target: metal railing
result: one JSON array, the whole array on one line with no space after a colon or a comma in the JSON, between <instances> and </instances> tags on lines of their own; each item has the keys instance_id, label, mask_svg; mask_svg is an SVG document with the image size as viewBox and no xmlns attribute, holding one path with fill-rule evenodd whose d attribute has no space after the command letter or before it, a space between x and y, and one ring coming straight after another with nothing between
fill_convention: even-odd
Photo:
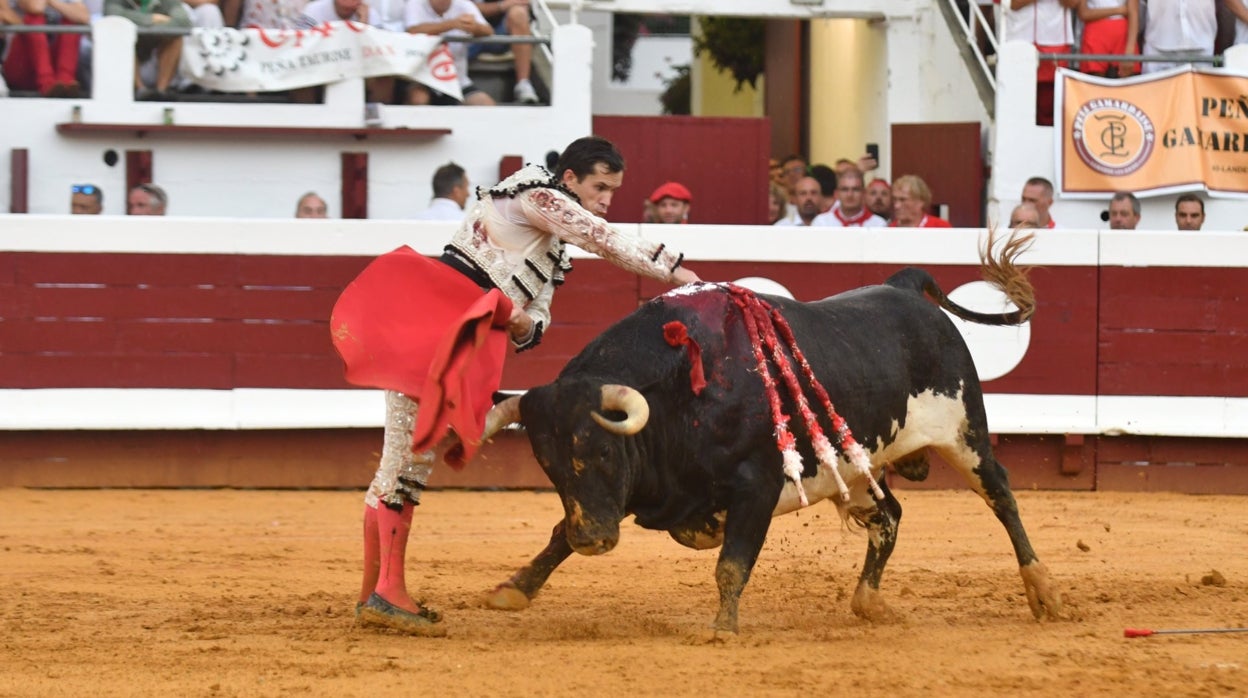
<instances>
[{"instance_id":1,"label":"metal railing","mask_svg":"<svg viewBox=\"0 0 1248 698\"><path fill-rule=\"evenodd\" d=\"M487 44L515 44L520 43L543 44L549 46L550 40L547 36L534 34L534 36L493 35L484 37L456 36L443 37L444 41ZM13 33L76 34L90 34L92 29L91 25L0 25L0 34ZM195 28L153 26L149 27L136 26L137 34L141 36L185 36L194 32Z\"/></svg>"},{"instance_id":2,"label":"metal railing","mask_svg":"<svg viewBox=\"0 0 1248 698\"><path fill-rule=\"evenodd\" d=\"M994 31L995 22L990 24L981 9L981 5L975 0L939 0L938 4L966 65L984 106L991 117L995 111L995 100L996 80L993 60L998 49L998 41ZM995 13L998 5L993 5Z\"/></svg>"},{"instance_id":3,"label":"metal railing","mask_svg":"<svg viewBox=\"0 0 1248 698\"><path fill-rule=\"evenodd\" d=\"M1154 62L1175 63L1207 63L1217 67L1224 65L1224 59L1222 55L1206 54L1148 55L1098 54L1067 53L1063 54L1039 53L1039 61L1065 61L1077 63L1084 61L1120 63Z\"/></svg>"}]
</instances>

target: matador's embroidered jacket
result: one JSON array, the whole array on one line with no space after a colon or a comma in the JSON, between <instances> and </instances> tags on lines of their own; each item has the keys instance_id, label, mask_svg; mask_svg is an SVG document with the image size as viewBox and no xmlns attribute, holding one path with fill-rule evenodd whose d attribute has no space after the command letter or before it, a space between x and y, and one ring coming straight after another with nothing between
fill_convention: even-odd
<instances>
[{"instance_id":1,"label":"matador's embroidered jacket","mask_svg":"<svg viewBox=\"0 0 1248 698\"><path fill-rule=\"evenodd\" d=\"M469 260L488 277L490 281L534 320L534 334L516 344L521 351L536 346L550 321L550 306L555 286L560 285L572 266L564 245L569 243L601 257L626 270L662 281L669 281L684 256L669 250L665 245L623 233L588 211L542 167L530 164L488 190L478 190L478 198L446 249Z\"/></svg>"}]
</instances>

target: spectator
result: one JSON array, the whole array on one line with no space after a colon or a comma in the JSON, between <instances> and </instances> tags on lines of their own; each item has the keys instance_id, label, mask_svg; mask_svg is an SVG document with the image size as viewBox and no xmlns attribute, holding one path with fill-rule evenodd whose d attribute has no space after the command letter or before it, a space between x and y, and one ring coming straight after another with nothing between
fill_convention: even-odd
<instances>
[{"instance_id":1,"label":"spectator","mask_svg":"<svg viewBox=\"0 0 1248 698\"><path fill-rule=\"evenodd\" d=\"M692 194L686 187L677 182L667 182L653 191L648 200L654 207L654 222L665 224L678 224L687 223L692 199Z\"/></svg>"},{"instance_id":2,"label":"spectator","mask_svg":"<svg viewBox=\"0 0 1248 698\"><path fill-rule=\"evenodd\" d=\"M836 187L836 205L816 218L811 225L834 227L887 227L887 221L875 214L864 205L863 173L855 166L851 166L840 173L839 180Z\"/></svg>"},{"instance_id":3,"label":"spectator","mask_svg":"<svg viewBox=\"0 0 1248 698\"><path fill-rule=\"evenodd\" d=\"M328 218L328 209L327 204L324 199L314 192L307 192L298 199L295 217L301 219L324 219Z\"/></svg>"},{"instance_id":4,"label":"spectator","mask_svg":"<svg viewBox=\"0 0 1248 698\"><path fill-rule=\"evenodd\" d=\"M1205 209L1203 201L1196 193L1182 194L1176 201L1175 212L1175 219L1178 230L1187 231L1200 231L1205 219Z\"/></svg>"},{"instance_id":5,"label":"spectator","mask_svg":"<svg viewBox=\"0 0 1248 698\"><path fill-rule=\"evenodd\" d=\"M241 28L288 29L296 29L308 0L222 0L222 10L227 26L237 26Z\"/></svg>"},{"instance_id":6,"label":"spectator","mask_svg":"<svg viewBox=\"0 0 1248 698\"><path fill-rule=\"evenodd\" d=\"M1225 0L1224 5L1226 9L1234 19L1234 32L1232 45L1236 45L1248 43L1248 3L1244 0Z\"/></svg>"},{"instance_id":7,"label":"spectator","mask_svg":"<svg viewBox=\"0 0 1248 698\"><path fill-rule=\"evenodd\" d=\"M367 24L369 20L369 6L361 0L312 0L304 6L303 11L296 23L299 28L308 29L319 26L323 23L342 20L347 20Z\"/></svg>"},{"instance_id":8,"label":"spectator","mask_svg":"<svg viewBox=\"0 0 1248 698\"><path fill-rule=\"evenodd\" d=\"M436 169L432 182L434 197L429 207L415 216L417 220L446 220L461 221L464 217L464 210L469 194L469 181L463 168L452 161Z\"/></svg>"},{"instance_id":9,"label":"spectator","mask_svg":"<svg viewBox=\"0 0 1248 698\"><path fill-rule=\"evenodd\" d=\"M387 20L369 4L361 0L312 0L303 8L303 12L296 24L301 29L310 29L329 22L340 21L350 21L362 24L370 24L383 28L382 22ZM396 102L395 93L396 78L392 76L367 77L365 81L366 101L391 104ZM397 2L386 2L379 5L381 11L390 12L405 12L405 6ZM297 92L293 97L296 102L313 102L318 101L314 93L304 92ZM404 20L400 17L396 25L392 18L389 25L399 32L404 32Z\"/></svg>"},{"instance_id":10,"label":"spectator","mask_svg":"<svg viewBox=\"0 0 1248 698\"><path fill-rule=\"evenodd\" d=\"M441 36L479 37L492 35L493 30L471 0L409 0L406 9L407 32ZM416 105L450 105L463 103L468 105L487 106L495 104L492 98L473 83L468 73L467 44L462 42L449 42L448 48L455 61L455 65L463 97L462 102L447 95L435 92L426 86L415 83L409 85L408 103Z\"/></svg>"},{"instance_id":11,"label":"spectator","mask_svg":"<svg viewBox=\"0 0 1248 698\"><path fill-rule=\"evenodd\" d=\"M76 98L81 92L76 77L78 68L81 34L16 33L9 36L7 54L3 63L4 78L13 90L36 90L43 97ZM90 23L90 11L78 0L16 0L11 7L8 0L0 0L5 5L0 24L22 24L30 26L42 26L50 23L62 25L86 25Z\"/></svg>"},{"instance_id":12,"label":"spectator","mask_svg":"<svg viewBox=\"0 0 1248 698\"><path fill-rule=\"evenodd\" d=\"M803 178L807 176L807 162L799 155L794 154L786 157L781 161L781 173L782 179L781 184L785 187L788 194L788 210L787 217L792 217L796 215L797 196L796 191L797 183Z\"/></svg>"},{"instance_id":13,"label":"spectator","mask_svg":"<svg viewBox=\"0 0 1248 698\"><path fill-rule=\"evenodd\" d=\"M165 216L168 199L167 194L162 188L155 184L145 183L137 186L130 190L127 199L127 214L137 216Z\"/></svg>"},{"instance_id":14,"label":"spectator","mask_svg":"<svg viewBox=\"0 0 1248 698\"><path fill-rule=\"evenodd\" d=\"M1069 8L1076 6L1081 0L1011 0L1006 17L1005 40L1022 40L1033 44L1040 53L1071 53L1073 35ZM1038 67L1037 80L1036 124L1041 125L1053 125L1055 70L1067 64L1048 60L1041 60Z\"/></svg>"},{"instance_id":15,"label":"spectator","mask_svg":"<svg viewBox=\"0 0 1248 698\"><path fill-rule=\"evenodd\" d=\"M769 159L769 173L770 181L782 187L784 186L784 172L780 160L773 157Z\"/></svg>"},{"instance_id":16,"label":"spectator","mask_svg":"<svg viewBox=\"0 0 1248 698\"><path fill-rule=\"evenodd\" d=\"M822 164L817 164L809 167L809 175L819 182L821 194L820 214L830 211L837 203L837 183L838 171Z\"/></svg>"},{"instance_id":17,"label":"spectator","mask_svg":"<svg viewBox=\"0 0 1248 698\"><path fill-rule=\"evenodd\" d=\"M402 0L370 0L367 4L367 23L384 30L402 33L406 31L406 2ZM406 96L396 93L396 86L406 84L392 76L379 76L366 79L365 86L368 101L389 104L397 104L406 102Z\"/></svg>"},{"instance_id":18,"label":"spectator","mask_svg":"<svg viewBox=\"0 0 1248 698\"><path fill-rule=\"evenodd\" d=\"M777 226L810 226L815 218L821 213L821 203L822 199L819 182L812 177L804 177L798 180L796 187L796 212L792 215L787 216L776 223Z\"/></svg>"},{"instance_id":19,"label":"spectator","mask_svg":"<svg viewBox=\"0 0 1248 698\"><path fill-rule=\"evenodd\" d=\"M1109 205L1108 216L1111 230L1135 230L1139 222L1141 214L1141 204L1132 192L1120 191L1114 194Z\"/></svg>"},{"instance_id":20,"label":"spectator","mask_svg":"<svg viewBox=\"0 0 1248 698\"><path fill-rule=\"evenodd\" d=\"M183 5L191 20L193 27L209 29L218 29L225 26L222 12L217 0L182 0Z\"/></svg>"},{"instance_id":21,"label":"spectator","mask_svg":"<svg viewBox=\"0 0 1248 698\"><path fill-rule=\"evenodd\" d=\"M1022 191L1021 201L1034 205L1039 215L1038 228L1054 229L1056 225L1050 214L1050 208L1053 202L1053 186L1050 181L1042 177L1033 177L1028 179Z\"/></svg>"},{"instance_id":22,"label":"spectator","mask_svg":"<svg viewBox=\"0 0 1248 698\"><path fill-rule=\"evenodd\" d=\"M878 178L873 180L867 188L865 193L866 207L874 213L887 221L893 217L892 192L890 182Z\"/></svg>"},{"instance_id":23,"label":"spectator","mask_svg":"<svg viewBox=\"0 0 1248 698\"><path fill-rule=\"evenodd\" d=\"M769 207L767 220L767 224L771 225L775 224L785 217L787 210L787 203L788 199L786 189L781 185L773 181L768 183L768 191Z\"/></svg>"},{"instance_id":24,"label":"spectator","mask_svg":"<svg viewBox=\"0 0 1248 698\"><path fill-rule=\"evenodd\" d=\"M177 74L183 41L181 36L140 35L137 39L136 46L135 88L141 99L166 100L172 82ZM193 24L181 0L105 0L105 14L125 17L141 28L158 27L190 29ZM139 71L141 63L151 56L154 50L156 54L156 73L154 83L154 92L149 92L144 89Z\"/></svg>"},{"instance_id":25,"label":"spectator","mask_svg":"<svg viewBox=\"0 0 1248 698\"><path fill-rule=\"evenodd\" d=\"M931 203L931 191L922 179L914 175L904 175L893 182L892 197L895 215L889 226L894 227L933 228L952 228L949 222L927 212Z\"/></svg>"},{"instance_id":26,"label":"spectator","mask_svg":"<svg viewBox=\"0 0 1248 698\"><path fill-rule=\"evenodd\" d=\"M78 215L99 215L102 211L102 204L103 194L100 188L91 184L76 185L71 186L71 214Z\"/></svg>"},{"instance_id":27,"label":"spectator","mask_svg":"<svg viewBox=\"0 0 1248 698\"><path fill-rule=\"evenodd\" d=\"M848 158L840 158L835 163L834 170L838 176L851 169L855 169L862 173L870 172L878 168L878 162L870 153L866 153L855 162Z\"/></svg>"},{"instance_id":28,"label":"spectator","mask_svg":"<svg viewBox=\"0 0 1248 698\"><path fill-rule=\"evenodd\" d=\"M406 32L406 0L370 0L367 4L367 22L373 26L389 31L400 32Z\"/></svg>"},{"instance_id":29,"label":"spectator","mask_svg":"<svg viewBox=\"0 0 1248 698\"><path fill-rule=\"evenodd\" d=\"M1146 22L1144 33L1144 56L1170 56L1188 54L1212 54L1217 30L1216 5L1215 0L1153 0L1147 3ZM1181 62L1145 62L1142 73L1150 73L1190 64Z\"/></svg>"},{"instance_id":30,"label":"spectator","mask_svg":"<svg viewBox=\"0 0 1248 698\"><path fill-rule=\"evenodd\" d=\"M1079 52L1084 54L1119 55L1137 55L1139 30L1139 0L1082 0L1077 7L1077 15L1083 26ZM1112 63L1101 61L1083 61L1080 65L1080 70L1085 73L1109 77L1126 77L1136 71L1136 63Z\"/></svg>"},{"instance_id":31,"label":"spectator","mask_svg":"<svg viewBox=\"0 0 1248 698\"><path fill-rule=\"evenodd\" d=\"M469 60L481 55L495 56L504 59L509 53L514 66L515 84L513 90L515 102L534 105L541 102L530 80L532 60L533 44L523 43L509 44L474 44L469 47ZM487 22L491 24L496 35L532 36L530 0L476 0L475 4Z\"/></svg>"},{"instance_id":32,"label":"spectator","mask_svg":"<svg viewBox=\"0 0 1248 698\"><path fill-rule=\"evenodd\" d=\"M1036 207L1030 203L1024 202L1015 207L1010 216L1009 227L1014 230L1023 229L1033 229L1041 227L1038 222L1039 216Z\"/></svg>"}]
</instances>

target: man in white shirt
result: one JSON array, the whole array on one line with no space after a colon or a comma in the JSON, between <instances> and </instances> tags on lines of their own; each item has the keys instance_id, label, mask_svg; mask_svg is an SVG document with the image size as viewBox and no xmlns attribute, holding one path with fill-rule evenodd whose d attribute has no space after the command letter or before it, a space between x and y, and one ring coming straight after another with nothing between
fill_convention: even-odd
<instances>
[{"instance_id":1,"label":"man in white shirt","mask_svg":"<svg viewBox=\"0 0 1248 698\"><path fill-rule=\"evenodd\" d=\"M1147 56L1160 56L1190 54L1212 55L1214 49L1214 43L1217 32L1217 12L1215 0L1149 0L1147 7L1143 54ZM1144 62L1142 73L1150 73L1190 64L1181 62Z\"/></svg>"},{"instance_id":2,"label":"man in white shirt","mask_svg":"<svg viewBox=\"0 0 1248 698\"><path fill-rule=\"evenodd\" d=\"M313 0L304 7L302 16L298 22L298 27L304 29L319 26L324 23L342 20L348 20L367 24L369 20L369 6L361 0Z\"/></svg>"},{"instance_id":3,"label":"man in white shirt","mask_svg":"<svg viewBox=\"0 0 1248 698\"><path fill-rule=\"evenodd\" d=\"M434 197L429 207L415 216L416 220L446 220L461 221L464 217L464 209L469 193L469 182L464 169L455 163L450 162L438 168L433 176L432 185Z\"/></svg>"},{"instance_id":4,"label":"man in white shirt","mask_svg":"<svg viewBox=\"0 0 1248 698\"><path fill-rule=\"evenodd\" d=\"M493 35L493 29L485 20L478 8L471 0L409 0L406 10L406 23L408 33L444 36L479 37ZM474 85L468 74L468 45L463 42L448 42L447 46L455 61L456 70L463 95L462 104L486 106L496 104L490 95ZM416 105L434 104L449 105L462 103L452 98L433 91L424 85L412 84L408 96L408 103Z\"/></svg>"},{"instance_id":5,"label":"man in white shirt","mask_svg":"<svg viewBox=\"0 0 1248 698\"><path fill-rule=\"evenodd\" d=\"M1022 202L1032 204L1038 213L1037 228L1054 229L1057 225L1049 213L1053 202L1054 187L1050 181L1042 177L1032 177L1027 180L1020 196Z\"/></svg>"},{"instance_id":6,"label":"man in white shirt","mask_svg":"<svg viewBox=\"0 0 1248 698\"><path fill-rule=\"evenodd\" d=\"M838 178L836 189L836 203L831 210L816 217L811 225L829 227L887 227L887 221L874 213L864 205L863 173L855 167L848 167L843 170Z\"/></svg>"},{"instance_id":7,"label":"man in white shirt","mask_svg":"<svg viewBox=\"0 0 1248 698\"><path fill-rule=\"evenodd\" d=\"M807 176L798 180L795 187L795 212L775 223L776 226L811 226L814 219L820 214L822 198L820 184L815 178Z\"/></svg>"},{"instance_id":8,"label":"man in white shirt","mask_svg":"<svg viewBox=\"0 0 1248 698\"><path fill-rule=\"evenodd\" d=\"M1005 15L1004 39L1026 41L1033 44L1040 53L1071 53L1073 34L1070 9L1079 5L1082 0L1011 0ZM1048 60L1040 60L1037 74L1037 125L1053 125L1055 70L1067 64Z\"/></svg>"}]
</instances>

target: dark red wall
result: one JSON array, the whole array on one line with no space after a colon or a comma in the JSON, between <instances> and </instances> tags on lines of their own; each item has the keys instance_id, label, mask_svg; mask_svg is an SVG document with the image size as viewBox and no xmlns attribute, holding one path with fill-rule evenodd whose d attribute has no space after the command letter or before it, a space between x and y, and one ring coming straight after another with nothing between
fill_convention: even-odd
<instances>
[{"instance_id":1,"label":"dark red wall","mask_svg":"<svg viewBox=\"0 0 1248 698\"><path fill-rule=\"evenodd\" d=\"M613 221L626 223L642 221L643 201L665 181L678 181L690 189L693 199L689 222L696 224L765 224L767 218L770 145L770 125L767 119L682 117L642 117L598 116L593 119L594 133L614 141L626 159L626 173L623 186L614 199L608 218Z\"/></svg>"},{"instance_id":2,"label":"dark red wall","mask_svg":"<svg viewBox=\"0 0 1248 698\"><path fill-rule=\"evenodd\" d=\"M49 253L4 252L0 254L0 386L8 388L98 387L227 389L236 387L345 388L339 362L329 343L327 321L338 292L368 263L368 258L265 255ZM1248 310L1242 300L1242 270L1052 266L1032 270L1038 301L1029 351L1014 371L985 385L986 392L1022 394L1248 396L1248 373L1241 368L1248 350ZM508 359L503 387L521 389L551 380L571 356L612 323L667 287L622 271L601 259L580 259L553 303L554 322L540 348ZM885 280L899 265L723 262L699 261L698 272L707 278L728 280L760 275L783 283L802 301ZM979 270L971 264L929 267L944 289L979 279Z\"/></svg>"}]
</instances>

